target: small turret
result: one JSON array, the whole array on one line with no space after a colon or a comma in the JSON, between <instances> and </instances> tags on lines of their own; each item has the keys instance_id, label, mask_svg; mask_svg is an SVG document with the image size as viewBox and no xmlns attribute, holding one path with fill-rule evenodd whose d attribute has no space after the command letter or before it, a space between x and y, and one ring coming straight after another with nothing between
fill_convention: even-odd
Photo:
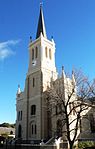
<instances>
[{"instance_id":1,"label":"small turret","mask_svg":"<svg viewBox=\"0 0 95 149\"><path fill-rule=\"evenodd\" d=\"M51 36L51 40L54 45L55 45L55 43L53 37L54 36Z\"/></svg>"},{"instance_id":2,"label":"small turret","mask_svg":"<svg viewBox=\"0 0 95 149\"><path fill-rule=\"evenodd\" d=\"M62 78L63 78L67 77L65 75L64 69L64 66L62 66Z\"/></svg>"},{"instance_id":3,"label":"small turret","mask_svg":"<svg viewBox=\"0 0 95 149\"><path fill-rule=\"evenodd\" d=\"M30 36L30 42L32 42L32 36Z\"/></svg>"},{"instance_id":4,"label":"small turret","mask_svg":"<svg viewBox=\"0 0 95 149\"><path fill-rule=\"evenodd\" d=\"M17 95L20 95L21 92L20 85L18 85Z\"/></svg>"}]
</instances>

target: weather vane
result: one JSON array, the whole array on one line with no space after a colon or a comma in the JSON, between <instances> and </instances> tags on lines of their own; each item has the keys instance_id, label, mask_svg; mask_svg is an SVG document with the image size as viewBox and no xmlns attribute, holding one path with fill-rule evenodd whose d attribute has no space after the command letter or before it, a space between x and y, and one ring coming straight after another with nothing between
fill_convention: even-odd
<instances>
[{"instance_id":1,"label":"weather vane","mask_svg":"<svg viewBox=\"0 0 95 149\"><path fill-rule=\"evenodd\" d=\"M41 8L43 4L42 0L40 0L40 6Z\"/></svg>"}]
</instances>

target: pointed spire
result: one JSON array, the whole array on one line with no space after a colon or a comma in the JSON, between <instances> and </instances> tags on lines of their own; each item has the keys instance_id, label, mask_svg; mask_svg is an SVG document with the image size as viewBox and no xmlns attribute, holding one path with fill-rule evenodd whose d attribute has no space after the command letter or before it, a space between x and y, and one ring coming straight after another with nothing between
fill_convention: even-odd
<instances>
[{"instance_id":1,"label":"pointed spire","mask_svg":"<svg viewBox=\"0 0 95 149\"><path fill-rule=\"evenodd\" d=\"M47 38L46 33L45 25L44 20L43 11L42 6L42 2L40 5L40 12L38 24L36 36L36 39L39 38L41 33L42 33L43 37Z\"/></svg>"},{"instance_id":2,"label":"pointed spire","mask_svg":"<svg viewBox=\"0 0 95 149\"><path fill-rule=\"evenodd\" d=\"M17 95L18 94L22 93L21 92L20 85L18 85Z\"/></svg>"},{"instance_id":3,"label":"pointed spire","mask_svg":"<svg viewBox=\"0 0 95 149\"><path fill-rule=\"evenodd\" d=\"M32 36L30 36L30 42L32 42Z\"/></svg>"},{"instance_id":4,"label":"pointed spire","mask_svg":"<svg viewBox=\"0 0 95 149\"><path fill-rule=\"evenodd\" d=\"M62 66L62 78L65 78L64 66Z\"/></svg>"}]
</instances>

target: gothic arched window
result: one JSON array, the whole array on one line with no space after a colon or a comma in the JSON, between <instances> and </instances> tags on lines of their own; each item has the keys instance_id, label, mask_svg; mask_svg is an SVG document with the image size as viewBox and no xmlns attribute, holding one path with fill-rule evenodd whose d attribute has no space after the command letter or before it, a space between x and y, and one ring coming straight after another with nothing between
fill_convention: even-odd
<instances>
[{"instance_id":1,"label":"gothic arched window","mask_svg":"<svg viewBox=\"0 0 95 149\"><path fill-rule=\"evenodd\" d=\"M33 123L32 126L31 130L32 128L32 136L33 134Z\"/></svg>"},{"instance_id":2,"label":"gothic arched window","mask_svg":"<svg viewBox=\"0 0 95 149\"><path fill-rule=\"evenodd\" d=\"M34 60L34 49L32 49L32 60Z\"/></svg>"},{"instance_id":3,"label":"gothic arched window","mask_svg":"<svg viewBox=\"0 0 95 149\"><path fill-rule=\"evenodd\" d=\"M37 127L34 121L31 125L31 135L34 136L37 134Z\"/></svg>"},{"instance_id":4,"label":"gothic arched window","mask_svg":"<svg viewBox=\"0 0 95 149\"><path fill-rule=\"evenodd\" d=\"M51 49L49 49L49 58L52 59Z\"/></svg>"},{"instance_id":5,"label":"gothic arched window","mask_svg":"<svg viewBox=\"0 0 95 149\"><path fill-rule=\"evenodd\" d=\"M61 120L57 120L57 135L58 137L62 136L62 121Z\"/></svg>"},{"instance_id":6,"label":"gothic arched window","mask_svg":"<svg viewBox=\"0 0 95 149\"><path fill-rule=\"evenodd\" d=\"M18 122L20 119L20 110L18 113Z\"/></svg>"},{"instance_id":7,"label":"gothic arched window","mask_svg":"<svg viewBox=\"0 0 95 149\"><path fill-rule=\"evenodd\" d=\"M33 78L33 88L35 85L35 78Z\"/></svg>"},{"instance_id":8,"label":"gothic arched window","mask_svg":"<svg viewBox=\"0 0 95 149\"><path fill-rule=\"evenodd\" d=\"M21 138L22 136L22 128L20 124L19 123L18 130L18 138Z\"/></svg>"},{"instance_id":9,"label":"gothic arched window","mask_svg":"<svg viewBox=\"0 0 95 149\"><path fill-rule=\"evenodd\" d=\"M36 53L35 58L39 57L38 56L38 47L36 47Z\"/></svg>"},{"instance_id":10,"label":"gothic arched window","mask_svg":"<svg viewBox=\"0 0 95 149\"><path fill-rule=\"evenodd\" d=\"M31 115L35 115L36 113L36 105L32 105L31 108Z\"/></svg>"},{"instance_id":11,"label":"gothic arched window","mask_svg":"<svg viewBox=\"0 0 95 149\"><path fill-rule=\"evenodd\" d=\"M19 111L18 114L18 121L21 121L22 119L22 111Z\"/></svg>"},{"instance_id":12,"label":"gothic arched window","mask_svg":"<svg viewBox=\"0 0 95 149\"><path fill-rule=\"evenodd\" d=\"M20 120L22 120L22 111L19 112L21 112L20 115Z\"/></svg>"},{"instance_id":13,"label":"gothic arched window","mask_svg":"<svg viewBox=\"0 0 95 149\"><path fill-rule=\"evenodd\" d=\"M91 132L94 133L95 133L95 118L93 114L91 112L90 117L90 122Z\"/></svg>"},{"instance_id":14,"label":"gothic arched window","mask_svg":"<svg viewBox=\"0 0 95 149\"><path fill-rule=\"evenodd\" d=\"M35 135L37 132L37 128L35 123Z\"/></svg>"},{"instance_id":15,"label":"gothic arched window","mask_svg":"<svg viewBox=\"0 0 95 149\"><path fill-rule=\"evenodd\" d=\"M48 56L48 50L46 46L45 48L45 53L46 59Z\"/></svg>"}]
</instances>

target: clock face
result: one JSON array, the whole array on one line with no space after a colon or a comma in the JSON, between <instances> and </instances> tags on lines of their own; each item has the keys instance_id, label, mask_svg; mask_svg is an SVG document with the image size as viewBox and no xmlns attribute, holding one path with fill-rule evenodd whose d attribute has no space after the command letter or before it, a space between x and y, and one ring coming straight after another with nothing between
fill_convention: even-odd
<instances>
[{"instance_id":1,"label":"clock face","mask_svg":"<svg viewBox=\"0 0 95 149\"><path fill-rule=\"evenodd\" d=\"M36 60L33 60L32 63L33 66L36 66Z\"/></svg>"}]
</instances>

